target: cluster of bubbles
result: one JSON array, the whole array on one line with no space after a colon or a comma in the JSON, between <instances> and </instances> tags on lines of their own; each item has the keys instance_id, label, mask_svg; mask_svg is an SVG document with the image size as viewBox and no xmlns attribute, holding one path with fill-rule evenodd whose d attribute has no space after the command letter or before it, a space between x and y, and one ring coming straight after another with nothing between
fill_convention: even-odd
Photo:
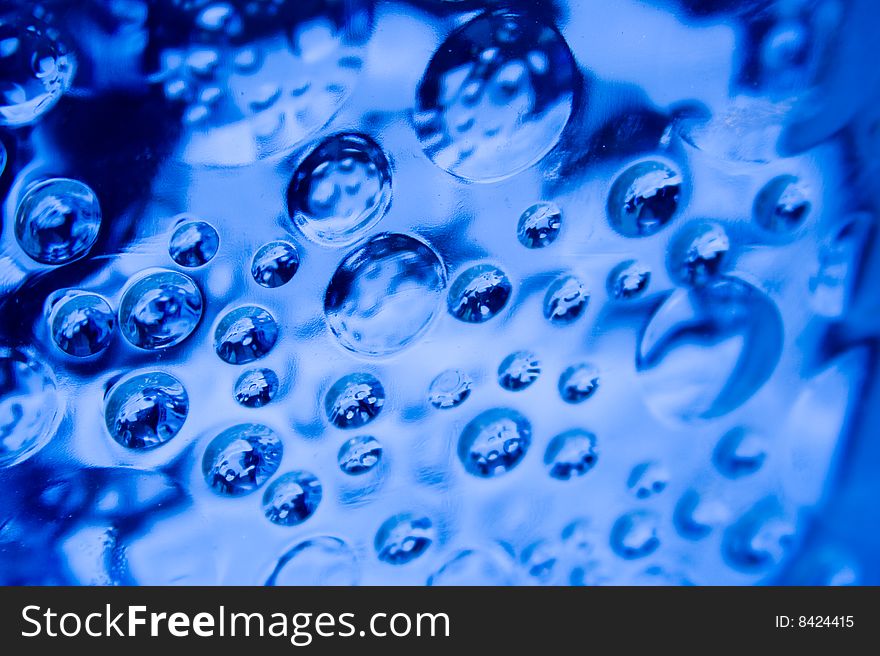
<instances>
[{"instance_id":1,"label":"cluster of bubbles","mask_svg":"<svg viewBox=\"0 0 880 656\"><path fill-rule=\"evenodd\" d=\"M198 164L246 164L287 151L328 122L350 94L362 67L362 48L371 31L372 3L328 0L294 4L235 0L231 2L173 2L166 8L173 17L160 31L151 80L161 86L167 100L181 107L183 125L187 130L182 158Z\"/></svg>"}]
</instances>

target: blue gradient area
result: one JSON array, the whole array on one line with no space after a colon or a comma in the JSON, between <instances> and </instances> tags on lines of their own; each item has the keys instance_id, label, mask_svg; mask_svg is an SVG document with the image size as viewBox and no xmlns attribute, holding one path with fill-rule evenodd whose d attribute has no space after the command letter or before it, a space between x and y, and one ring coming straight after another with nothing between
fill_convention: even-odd
<instances>
[{"instance_id":1,"label":"blue gradient area","mask_svg":"<svg viewBox=\"0 0 880 656\"><path fill-rule=\"evenodd\" d=\"M0 584L538 585L880 584L878 334L877 181L880 177L880 85L879 8L870 0L640 0L567 2L377 1L49 0L0 6Z\"/></svg>"}]
</instances>

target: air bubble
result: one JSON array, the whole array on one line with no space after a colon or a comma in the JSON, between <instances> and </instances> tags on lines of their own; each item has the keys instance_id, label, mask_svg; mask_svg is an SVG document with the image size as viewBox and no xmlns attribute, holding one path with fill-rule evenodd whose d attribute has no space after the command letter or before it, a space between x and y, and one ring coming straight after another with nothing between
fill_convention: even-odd
<instances>
[{"instance_id":1,"label":"air bubble","mask_svg":"<svg viewBox=\"0 0 880 656\"><path fill-rule=\"evenodd\" d=\"M655 234L671 221L678 209L682 190L682 175L665 164L655 161L648 161L634 165L619 175L612 185L608 198L607 211L612 226L617 232L626 237L643 237Z\"/></svg>"},{"instance_id":2,"label":"air bubble","mask_svg":"<svg viewBox=\"0 0 880 656\"><path fill-rule=\"evenodd\" d=\"M612 527L610 541L613 551L623 559L630 560L645 557L655 552L661 544L658 534L658 518L656 514L648 511L631 511L618 518Z\"/></svg>"},{"instance_id":3,"label":"air bubble","mask_svg":"<svg viewBox=\"0 0 880 656\"><path fill-rule=\"evenodd\" d=\"M731 479L740 478L757 472L762 466L767 456L768 444L763 436L752 430L742 427L736 427L724 434L720 439L713 452L712 461L718 471L724 476Z\"/></svg>"},{"instance_id":4,"label":"air bubble","mask_svg":"<svg viewBox=\"0 0 880 656\"><path fill-rule=\"evenodd\" d=\"M419 85L414 120L418 136L427 154L438 166L459 177L480 181L503 179L525 169L543 158L557 143L572 111L576 73L574 60L562 36L553 28L530 16L513 11L502 10L481 15L454 31L434 54ZM553 62L553 66L543 66L546 61Z\"/></svg>"},{"instance_id":5,"label":"air bubble","mask_svg":"<svg viewBox=\"0 0 880 656\"><path fill-rule=\"evenodd\" d=\"M431 382L428 393L429 402L437 409L448 409L458 407L470 396L473 383L470 377L463 371L456 369L451 369L440 373Z\"/></svg>"},{"instance_id":6,"label":"air bubble","mask_svg":"<svg viewBox=\"0 0 880 656\"><path fill-rule=\"evenodd\" d=\"M715 529L729 520L729 509L718 500L708 498L695 490L691 489L685 492L675 506L673 514L673 523L680 536L690 540L699 540L705 538Z\"/></svg>"},{"instance_id":7,"label":"air bubble","mask_svg":"<svg viewBox=\"0 0 880 656\"><path fill-rule=\"evenodd\" d=\"M320 536L300 542L286 552L279 560L266 583L267 586L314 586L318 585L337 586L350 586L357 585L359 578L359 567L356 555L351 547L341 539L329 536Z\"/></svg>"},{"instance_id":8,"label":"air bubble","mask_svg":"<svg viewBox=\"0 0 880 656\"><path fill-rule=\"evenodd\" d=\"M645 462L637 465L633 468L627 481L627 488L639 499L646 499L659 494L665 490L668 484L669 476L667 469L657 462Z\"/></svg>"},{"instance_id":9,"label":"air bubble","mask_svg":"<svg viewBox=\"0 0 880 656\"><path fill-rule=\"evenodd\" d=\"M812 205L805 185L796 177L791 175L783 175L773 179L764 186L758 194L755 201L753 211L755 220L761 228L773 233L780 234L791 233L801 225L809 214Z\"/></svg>"},{"instance_id":10,"label":"air bubble","mask_svg":"<svg viewBox=\"0 0 880 656\"><path fill-rule=\"evenodd\" d=\"M278 477L266 488L262 500L262 508L265 515L272 523L283 526L294 526L302 523L308 519L315 513L322 498L322 487L318 479L311 472L301 471L295 471L286 473Z\"/></svg>"},{"instance_id":11,"label":"air bubble","mask_svg":"<svg viewBox=\"0 0 880 656\"><path fill-rule=\"evenodd\" d=\"M0 468L9 467L25 460L42 448L52 437L62 412L62 405L54 375L51 370L30 351L0 346Z\"/></svg>"},{"instance_id":12,"label":"air bubble","mask_svg":"<svg viewBox=\"0 0 880 656\"><path fill-rule=\"evenodd\" d=\"M66 43L59 38L56 30L39 20L22 11L7 14L0 18L0 95L0 125L15 127L34 123L53 107L70 86L76 69L76 62Z\"/></svg>"},{"instance_id":13,"label":"air bubble","mask_svg":"<svg viewBox=\"0 0 880 656\"><path fill-rule=\"evenodd\" d=\"M432 521L427 517L404 513L392 517L385 521L377 532L374 543L375 549L379 560L394 565L404 565L414 560L420 556L429 548L436 538Z\"/></svg>"},{"instance_id":14,"label":"air bubble","mask_svg":"<svg viewBox=\"0 0 880 656\"><path fill-rule=\"evenodd\" d=\"M562 399L566 402L572 404L582 403L595 394L599 387L599 370L592 364L585 363L571 366L564 370L560 377L558 384L558 390Z\"/></svg>"},{"instance_id":15,"label":"air bubble","mask_svg":"<svg viewBox=\"0 0 880 656\"><path fill-rule=\"evenodd\" d=\"M551 477L560 480L566 480L582 476L591 470L596 464L598 457L596 449L596 437L593 433L580 429L573 429L557 435L550 440L544 456L544 463Z\"/></svg>"},{"instance_id":16,"label":"air bubble","mask_svg":"<svg viewBox=\"0 0 880 656\"><path fill-rule=\"evenodd\" d=\"M521 244L529 249L543 248L554 242L558 236L561 228L562 217L560 209L552 202L541 202L533 205L524 211L520 216L517 227L517 237Z\"/></svg>"},{"instance_id":17,"label":"air bubble","mask_svg":"<svg viewBox=\"0 0 880 656\"><path fill-rule=\"evenodd\" d=\"M541 375L541 365L536 355L529 351L518 351L507 356L501 363L497 371L499 386L509 391L520 391L530 387Z\"/></svg>"},{"instance_id":18,"label":"air bubble","mask_svg":"<svg viewBox=\"0 0 880 656\"><path fill-rule=\"evenodd\" d=\"M305 236L321 245L334 246L349 244L375 225L383 216L391 200L391 173L388 161L380 147L365 135L344 133L330 137L319 144L302 162L296 170L288 190L288 208L292 220Z\"/></svg>"},{"instance_id":19,"label":"air bubble","mask_svg":"<svg viewBox=\"0 0 880 656\"><path fill-rule=\"evenodd\" d=\"M228 312L219 322L215 332L214 347L217 354L223 361L232 364L246 364L266 356L278 340L278 327L272 315L264 309L254 306L244 306Z\"/></svg>"},{"instance_id":20,"label":"air bubble","mask_svg":"<svg viewBox=\"0 0 880 656\"><path fill-rule=\"evenodd\" d=\"M499 476L515 468L521 461L530 447L532 430L530 422L518 412L503 407L484 411L468 423L461 433L458 444L458 455L466 471L475 476L486 478Z\"/></svg>"},{"instance_id":21,"label":"air bubble","mask_svg":"<svg viewBox=\"0 0 880 656\"><path fill-rule=\"evenodd\" d=\"M286 284L292 279L299 267L300 261L298 252L292 244L282 241L272 241L260 247L254 256L251 268L251 273L255 281L264 288L276 288Z\"/></svg>"},{"instance_id":22,"label":"air bubble","mask_svg":"<svg viewBox=\"0 0 880 656\"><path fill-rule=\"evenodd\" d=\"M83 292L73 292L67 294L56 303L51 312L48 321L53 341L64 353L76 357L90 357L106 349L110 343L116 323L116 315L106 299L96 294Z\"/></svg>"},{"instance_id":23,"label":"air bubble","mask_svg":"<svg viewBox=\"0 0 880 656\"><path fill-rule=\"evenodd\" d=\"M263 485L278 470L283 452L282 442L272 430L260 424L239 424L225 430L215 437L207 447L202 460L202 472L209 487L221 496L237 497L251 493Z\"/></svg>"},{"instance_id":24,"label":"air bubble","mask_svg":"<svg viewBox=\"0 0 880 656\"><path fill-rule=\"evenodd\" d=\"M484 264L471 267L459 274L450 289L447 301L449 312L459 320L470 323L482 323L494 317L505 307L512 293L512 285L502 270L492 265Z\"/></svg>"},{"instance_id":25,"label":"air bubble","mask_svg":"<svg viewBox=\"0 0 880 656\"><path fill-rule=\"evenodd\" d=\"M349 429L362 427L375 419L381 411L385 401L385 391L382 385L374 376L364 373L354 373L339 379L328 391L325 398L325 411L329 421L338 428Z\"/></svg>"},{"instance_id":26,"label":"air bubble","mask_svg":"<svg viewBox=\"0 0 880 656\"><path fill-rule=\"evenodd\" d=\"M66 178L51 178L40 182L28 188L16 209L14 231L19 245L30 258L42 264L57 265L69 263L86 255L96 242L101 224L102 214L97 197L92 189L80 181Z\"/></svg>"},{"instance_id":27,"label":"air bubble","mask_svg":"<svg viewBox=\"0 0 880 656\"><path fill-rule=\"evenodd\" d=\"M234 398L241 405L250 408L259 408L265 406L274 398L278 391L280 383L277 374L269 368L258 368L246 371L239 376L234 387Z\"/></svg>"},{"instance_id":28,"label":"air bubble","mask_svg":"<svg viewBox=\"0 0 880 656\"><path fill-rule=\"evenodd\" d=\"M126 287L119 305L119 324L121 332L131 344L141 349L152 350L167 348L179 344L191 334L201 319L203 308L203 300L200 290L189 276L178 272L158 270L133 279Z\"/></svg>"},{"instance_id":29,"label":"air bubble","mask_svg":"<svg viewBox=\"0 0 880 656\"><path fill-rule=\"evenodd\" d=\"M610 298L614 300L624 301L638 298L644 294L650 283L651 273L648 267L634 260L629 260L621 263L614 267L609 274L607 282L607 291Z\"/></svg>"},{"instance_id":30,"label":"air bubble","mask_svg":"<svg viewBox=\"0 0 880 656\"><path fill-rule=\"evenodd\" d=\"M435 252L421 240L402 234L384 233L374 237L347 255L337 269L328 285L324 300L325 319L333 334L346 349L369 356L387 356L406 348L424 334L435 315L446 286L445 267Z\"/></svg>"},{"instance_id":31,"label":"air bubble","mask_svg":"<svg viewBox=\"0 0 880 656\"><path fill-rule=\"evenodd\" d=\"M722 542L722 553L729 564L736 569L747 572L763 571L780 565L793 546L796 533L796 528L793 521L775 499L769 498L757 503L725 531Z\"/></svg>"},{"instance_id":32,"label":"air bubble","mask_svg":"<svg viewBox=\"0 0 880 656\"><path fill-rule=\"evenodd\" d=\"M150 372L137 375L114 386L107 399L104 416L107 428L112 438L121 445L129 449L144 450L156 448L166 443L179 433L187 417L189 409L189 399L185 388L177 378L162 372Z\"/></svg>"},{"instance_id":33,"label":"air bubble","mask_svg":"<svg viewBox=\"0 0 880 656\"><path fill-rule=\"evenodd\" d=\"M729 257L730 242L725 230L718 224L705 222L691 223L675 237L669 247L667 264L671 277L678 283L689 285L697 285L704 284L717 276L723 270Z\"/></svg>"},{"instance_id":34,"label":"air bubble","mask_svg":"<svg viewBox=\"0 0 880 656\"><path fill-rule=\"evenodd\" d=\"M215 256L219 247L219 237L216 230L210 225L203 221L188 221L179 225L173 233L169 243L169 253L171 257L178 265L191 268L203 266Z\"/></svg>"},{"instance_id":35,"label":"air bubble","mask_svg":"<svg viewBox=\"0 0 880 656\"><path fill-rule=\"evenodd\" d=\"M343 443L338 453L337 459L340 469L345 473L351 475L361 475L374 469L382 459L383 451L382 445L377 439L371 436L356 436Z\"/></svg>"},{"instance_id":36,"label":"air bubble","mask_svg":"<svg viewBox=\"0 0 880 656\"><path fill-rule=\"evenodd\" d=\"M648 405L659 417L688 422L721 416L741 405L757 391L771 375L781 354L783 343L783 326L779 311L771 299L758 289L737 278L721 277L704 285L675 292L656 310L642 333L636 354L636 365Z\"/></svg>"},{"instance_id":37,"label":"air bubble","mask_svg":"<svg viewBox=\"0 0 880 656\"><path fill-rule=\"evenodd\" d=\"M562 276L552 283L548 289L543 302L543 309L544 317L552 323L559 325L571 324L581 316L588 304L590 296L584 285L576 276Z\"/></svg>"}]
</instances>

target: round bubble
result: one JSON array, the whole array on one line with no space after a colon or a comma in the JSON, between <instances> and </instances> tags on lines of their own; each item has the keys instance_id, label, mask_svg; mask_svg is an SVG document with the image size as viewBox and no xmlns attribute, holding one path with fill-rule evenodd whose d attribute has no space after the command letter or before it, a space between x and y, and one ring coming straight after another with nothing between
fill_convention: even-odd
<instances>
[{"instance_id":1,"label":"round bubble","mask_svg":"<svg viewBox=\"0 0 880 656\"><path fill-rule=\"evenodd\" d=\"M763 571L781 564L794 545L796 534L796 526L792 518L775 498L765 498L757 503L726 529L722 541L722 552L725 559L733 568L747 572Z\"/></svg>"},{"instance_id":2,"label":"round bubble","mask_svg":"<svg viewBox=\"0 0 880 656\"><path fill-rule=\"evenodd\" d=\"M517 230L517 238L523 246L533 249L546 247L556 240L561 228L562 217L560 209L553 202L540 202L531 206L522 213L518 221Z\"/></svg>"},{"instance_id":3,"label":"round bubble","mask_svg":"<svg viewBox=\"0 0 880 656\"><path fill-rule=\"evenodd\" d=\"M629 560L645 557L655 552L660 545L658 530L659 519L655 513L648 511L631 511L618 518L612 527L610 541L613 551L622 558Z\"/></svg>"},{"instance_id":4,"label":"round bubble","mask_svg":"<svg viewBox=\"0 0 880 656\"><path fill-rule=\"evenodd\" d=\"M272 241L259 248L255 254L252 262L251 273L255 281L260 285L267 288L277 288L289 282L293 277L299 268L300 260L298 252L292 244L284 241Z\"/></svg>"},{"instance_id":5,"label":"round bubble","mask_svg":"<svg viewBox=\"0 0 880 656\"><path fill-rule=\"evenodd\" d=\"M357 436L345 441L340 447L337 458L340 469L345 473L351 475L361 475L373 470L381 461L383 453L382 445L377 439L371 436Z\"/></svg>"},{"instance_id":6,"label":"round bubble","mask_svg":"<svg viewBox=\"0 0 880 656\"><path fill-rule=\"evenodd\" d=\"M16 238L23 251L32 259L42 264L57 265L69 263L86 255L96 242L101 224L102 214L97 197L90 187L79 181L66 178L51 178L37 183L27 189L16 210L14 230Z\"/></svg>"},{"instance_id":7,"label":"round bubble","mask_svg":"<svg viewBox=\"0 0 880 656\"><path fill-rule=\"evenodd\" d=\"M497 372L499 385L509 391L521 391L532 385L541 376L541 365L536 355L529 351L518 351L507 356L500 364Z\"/></svg>"},{"instance_id":8,"label":"round bubble","mask_svg":"<svg viewBox=\"0 0 880 656\"><path fill-rule=\"evenodd\" d=\"M512 293L512 286L505 273L495 265L484 264L471 267L460 273L450 288L447 300L448 311L456 318L466 323L482 323L494 317L505 307Z\"/></svg>"},{"instance_id":9,"label":"round bubble","mask_svg":"<svg viewBox=\"0 0 880 656\"><path fill-rule=\"evenodd\" d=\"M518 583L515 568L515 564L509 554L501 548L492 549L466 549L457 551L435 572L428 577L427 585L432 586L510 586Z\"/></svg>"},{"instance_id":10,"label":"round bubble","mask_svg":"<svg viewBox=\"0 0 880 656\"><path fill-rule=\"evenodd\" d=\"M699 540L708 536L714 529L728 520L729 510L719 499L709 498L694 489L689 489L684 493L675 506L673 514L673 523L680 536L690 540Z\"/></svg>"},{"instance_id":11,"label":"round bubble","mask_svg":"<svg viewBox=\"0 0 880 656\"><path fill-rule=\"evenodd\" d=\"M364 373L354 373L339 379L328 391L325 398L325 411L329 421L338 428L349 429L361 427L374 420L381 410L385 402L385 391L382 385L374 376Z\"/></svg>"},{"instance_id":12,"label":"round bubble","mask_svg":"<svg viewBox=\"0 0 880 656\"><path fill-rule=\"evenodd\" d=\"M75 292L64 295L53 307L48 322L53 341L66 354L77 357L87 357L92 356L106 349L110 343L116 323L116 315L107 300L97 294L82 292Z\"/></svg>"},{"instance_id":13,"label":"round bubble","mask_svg":"<svg viewBox=\"0 0 880 656\"><path fill-rule=\"evenodd\" d=\"M559 278L551 284L546 293L543 304L544 317L553 324L560 325L571 324L583 314L589 301L590 296L581 280L574 276L567 275Z\"/></svg>"},{"instance_id":14,"label":"round bubble","mask_svg":"<svg viewBox=\"0 0 880 656\"><path fill-rule=\"evenodd\" d=\"M120 329L124 337L133 345L141 349L154 350L166 348L179 344L193 332L201 319L203 308L202 294L194 281L187 275L172 271L158 270L138 277L129 283L123 293L118 312Z\"/></svg>"},{"instance_id":15,"label":"round bubble","mask_svg":"<svg viewBox=\"0 0 880 656\"><path fill-rule=\"evenodd\" d=\"M599 387L599 371L594 365L587 363L570 366L564 370L559 379L558 388L560 395L565 402L573 404L584 402L595 394Z\"/></svg>"},{"instance_id":16,"label":"round bubble","mask_svg":"<svg viewBox=\"0 0 880 656\"><path fill-rule=\"evenodd\" d=\"M761 291L738 278L721 277L704 285L674 292L653 314L641 335L636 356L636 365L648 405L659 417L679 421L692 421L722 416L748 400L770 377L781 354L783 342L783 326L779 311L771 299Z\"/></svg>"},{"instance_id":17,"label":"round bubble","mask_svg":"<svg viewBox=\"0 0 880 656\"><path fill-rule=\"evenodd\" d=\"M761 189L756 198L753 210L754 219L760 227L772 233L781 234L789 233L797 229L804 221L808 215L812 205L808 191L805 186L797 177L790 175L782 175L771 180Z\"/></svg>"},{"instance_id":18,"label":"round bubble","mask_svg":"<svg viewBox=\"0 0 880 656\"><path fill-rule=\"evenodd\" d=\"M114 386L107 397L104 414L106 425L111 437L121 445L129 449L144 450L155 448L165 444L179 433L188 415L189 399L185 388L177 378L162 372L148 372L137 375Z\"/></svg>"},{"instance_id":19,"label":"round bubble","mask_svg":"<svg viewBox=\"0 0 880 656\"><path fill-rule=\"evenodd\" d=\"M648 267L634 260L622 262L614 267L609 274L607 281L607 291L610 299L622 301L638 298L644 294L650 283L651 273Z\"/></svg>"},{"instance_id":20,"label":"round bubble","mask_svg":"<svg viewBox=\"0 0 880 656\"><path fill-rule=\"evenodd\" d=\"M203 221L188 221L181 224L174 230L169 243L169 253L171 257L178 265L192 268L204 265L216 255L219 247L219 236L215 228Z\"/></svg>"},{"instance_id":21,"label":"round bubble","mask_svg":"<svg viewBox=\"0 0 880 656\"><path fill-rule=\"evenodd\" d=\"M364 47L372 35L372 1L313 0L291 3L273 0L221 2L176 0L162 4L162 29L149 33L153 64L147 73L159 82L167 100L182 118L181 158L192 164L215 166L239 166L287 152L330 121L349 96L363 68Z\"/></svg>"},{"instance_id":22,"label":"round bubble","mask_svg":"<svg viewBox=\"0 0 880 656\"><path fill-rule=\"evenodd\" d=\"M262 508L266 517L275 524L283 526L295 526L305 521L315 513L322 498L322 487L318 479L311 472L301 471L295 471L286 473L278 477L266 488L262 500Z\"/></svg>"},{"instance_id":23,"label":"round bubble","mask_svg":"<svg viewBox=\"0 0 880 656\"><path fill-rule=\"evenodd\" d=\"M22 4L22 12L5 12L0 18L0 99L0 125L15 127L34 123L53 107L70 86L76 69L76 61L57 29L30 15Z\"/></svg>"},{"instance_id":24,"label":"round bubble","mask_svg":"<svg viewBox=\"0 0 880 656\"><path fill-rule=\"evenodd\" d=\"M344 541L336 537L320 536L300 542L283 554L266 582L268 586L353 586L359 583L359 565L353 549Z\"/></svg>"},{"instance_id":25,"label":"round bubble","mask_svg":"<svg viewBox=\"0 0 880 656\"><path fill-rule=\"evenodd\" d=\"M725 231L719 224L704 222L688 224L672 241L668 251L667 266L671 276L678 283L688 285L697 285L704 284L721 273L729 258L730 241Z\"/></svg>"},{"instance_id":26,"label":"round bubble","mask_svg":"<svg viewBox=\"0 0 880 656\"><path fill-rule=\"evenodd\" d=\"M391 201L391 170L387 159L379 146L367 136L353 133L345 133L332 136L321 142L299 165L288 187L288 208L291 219L306 237L322 245L337 246L351 243L375 225L383 216Z\"/></svg>"},{"instance_id":27,"label":"round bubble","mask_svg":"<svg viewBox=\"0 0 880 656\"><path fill-rule=\"evenodd\" d=\"M523 568L530 577L534 578L537 584L551 584L558 569L557 565L560 560L560 551L557 545L545 540L539 540L526 547L521 554L520 560Z\"/></svg>"},{"instance_id":28,"label":"round bubble","mask_svg":"<svg viewBox=\"0 0 880 656\"><path fill-rule=\"evenodd\" d=\"M428 395L429 401L434 408L441 409L448 409L458 407L470 396L473 384L471 377L460 369L451 369L442 372L433 379L429 387Z\"/></svg>"},{"instance_id":29,"label":"round bubble","mask_svg":"<svg viewBox=\"0 0 880 656\"><path fill-rule=\"evenodd\" d=\"M382 524L375 537L374 544L377 556L381 561L394 565L404 565L414 560L423 554L431 545L436 538L435 530L431 521L428 517L405 513L391 517Z\"/></svg>"},{"instance_id":30,"label":"round bubble","mask_svg":"<svg viewBox=\"0 0 880 656\"><path fill-rule=\"evenodd\" d=\"M427 330L436 312L447 284L445 268L438 255L423 241L403 234L383 233L372 238L348 254L333 274L324 297L325 319L332 333L346 349L363 355L386 356L398 352L414 342Z\"/></svg>"},{"instance_id":31,"label":"round bubble","mask_svg":"<svg viewBox=\"0 0 880 656\"><path fill-rule=\"evenodd\" d=\"M62 414L62 404L53 373L33 352L0 346L0 468L10 467L30 457L47 444L52 437Z\"/></svg>"},{"instance_id":32,"label":"round bubble","mask_svg":"<svg viewBox=\"0 0 880 656\"><path fill-rule=\"evenodd\" d=\"M551 477L560 480L567 480L584 475L594 467L598 458L595 435L587 431L579 429L573 429L557 435L550 440L544 456L544 463L548 470Z\"/></svg>"},{"instance_id":33,"label":"round bubble","mask_svg":"<svg viewBox=\"0 0 880 656\"><path fill-rule=\"evenodd\" d=\"M740 478L757 472L762 466L767 456L768 446L767 441L763 435L744 427L735 427L727 432L721 437L713 451L712 460L717 470L726 477L731 479Z\"/></svg>"},{"instance_id":34,"label":"round bubble","mask_svg":"<svg viewBox=\"0 0 880 656\"><path fill-rule=\"evenodd\" d=\"M647 499L664 491L668 485L669 479L669 472L664 466L656 462L649 461L636 465L632 470L627 481L627 488L639 499Z\"/></svg>"},{"instance_id":35,"label":"round bubble","mask_svg":"<svg viewBox=\"0 0 880 656\"><path fill-rule=\"evenodd\" d=\"M419 84L414 121L417 134L427 155L440 167L457 176L474 181L491 181L506 178L538 162L556 145L571 114L577 75L575 62L562 36L539 18L512 10L500 10L478 16L451 33L434 54Z\"/></svg>"},{"instance_id":36,"label":"round bubble","mask_svg":"<svg viewBox=\"0 0 880 656\"><path fill-rule=\"evenodd\" d=\"M262 407L269 403L276 395L280 384L277 374L269 368L258 368L243 372L236 381L234 388L234 398L241 405L250 408L257 408Z\"/></svg>"},{"instance_id":37,"label":"round bubble","mask_svg":"<svg viewBox=\"0 0 880 656\"><path fill-rule=\"evenodd\" d=\"M202 472L207 483L212 490L222 496L238 497L251 493L263 485L278 469L283 453L283 444L277 435L268 427L258 424L239 424L225 430L215 437L207 447L202 460Z\"/></svg>"},{"instance_id":38,"label":"round bubble","mask_svg":"<svg viewBox=\"0 0 880 656\"><path fill-rule=\"evenodd\" d=\"M681 174L665 164L657 161L646 161L634 165L619 175L612 185L608 196L607 211L611 225L620 234L627 237L643 237L655 234L670 222L679 208L683 182Z\"/></svg>"},{"instance_id":39,"label":"round bubble","mask_svg":"<svg viewBox=\"0 0 880 656\"><path fill-rule=\"evenodd\" d=\"M229 312L221 318L215 331L214 344L215 351L222 360L230 364L245 364L266 356L274 346L278 338L278 327L272 315L264 309L254 306L243 306Z\"/></svg>"},{"instance_id":40,"label":"round bubble","mask_svg":"<svg viewBox=\"0 0 880 656\"><path fill-rule=\"evenodd\" d=\"M475 476L486 478L499 476L515 468L521 461L527 452L531 443L532 428L530 423L522 414L510 409L498 408L484 411L468 423L461 433L458 444L458 455L466 471Z\"/></svg>"}]
</instances>

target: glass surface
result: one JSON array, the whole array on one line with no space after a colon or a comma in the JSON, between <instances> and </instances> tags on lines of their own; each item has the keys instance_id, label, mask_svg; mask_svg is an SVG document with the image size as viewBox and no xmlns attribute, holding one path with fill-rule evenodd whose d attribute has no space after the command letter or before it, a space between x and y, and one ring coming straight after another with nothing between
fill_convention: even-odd
<instances>
[{"instance_id":1,"label":"glass surface","mask_svg":"<svg viewBox=\"0 0 880 656\"><path fill-rule=\"evenodd\" d=\"M880 5L866 0L649 0L536 2L157 0L49 0L0 4L0 487L0 538L0 584L643 584L880 583L880 418L876 356L880 319L876 220L880 195Z\"/></svg>"}]
</instances>

